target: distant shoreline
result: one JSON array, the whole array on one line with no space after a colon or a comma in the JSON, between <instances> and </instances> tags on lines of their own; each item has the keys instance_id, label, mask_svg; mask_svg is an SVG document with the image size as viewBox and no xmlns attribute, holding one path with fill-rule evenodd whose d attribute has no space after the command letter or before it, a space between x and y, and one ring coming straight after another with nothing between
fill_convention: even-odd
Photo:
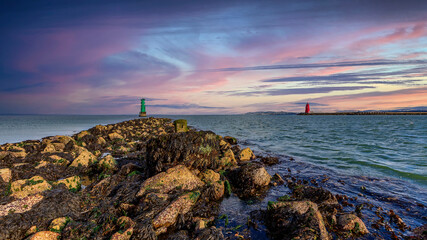
<instances>
[{"instance_id":1,"label":"distant shoreline","mask_svg":"<svg viewBox=\"0 0 427 240\"><path fill-rule=\"evenodd\" d=\"M427 112L337 112L335 113L300 113L297 115L427 115Z\"/></svg>"}]
</instances>

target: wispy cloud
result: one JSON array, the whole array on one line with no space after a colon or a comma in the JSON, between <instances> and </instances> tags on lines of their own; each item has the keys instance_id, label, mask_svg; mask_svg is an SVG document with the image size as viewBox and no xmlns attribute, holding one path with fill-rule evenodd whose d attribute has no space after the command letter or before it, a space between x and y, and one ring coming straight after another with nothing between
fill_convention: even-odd
<instances>
[{"instance_id":1,"label":"wispy cloud","mask_svg":"<svg viewBox=\"0 0 427 240\"><path fill-rule=\"evenodd\" d=\"M147 107L161 108L180 109L227 109L226 107L222 107L204 106L196 104L149 104L151 105L147 105Z\"/></svg>"},{"instance_id":2,"label":"wispy cloud","mask_svg":"<svg viewBox=\"0 0 427 240\"><path fill-rule=\"evenodd\" d=\"M347 67L370 66L378 66L401 65L416 65L427 64L427 60L406 60L408 61L391 60L377 59L379 60L361 61L345 61L341 62L321 63L297 64L270 65L255 66L245 67L236 67L202 70L200 71L244 71L265 70L290 69L318 68L335 67Z\"/></svg>"},{"instance_id":3,"label":"wispy cloud","mask_svg":"<svg viewBox=\"0 0 427 240\"><path fill-rule=\"evenodd\" d=\"M298 88L276 89L265 90L251 91L213 91L207 92L213 94L222 94L232 96L252 96L256 95L261 96L272 96L291 95L308 94L323 93L327 93L335 91L346 91L359 90L373 88L375 87L371 86L337 86L335 87L318 87Z\"/></svg>"}]
</instances>

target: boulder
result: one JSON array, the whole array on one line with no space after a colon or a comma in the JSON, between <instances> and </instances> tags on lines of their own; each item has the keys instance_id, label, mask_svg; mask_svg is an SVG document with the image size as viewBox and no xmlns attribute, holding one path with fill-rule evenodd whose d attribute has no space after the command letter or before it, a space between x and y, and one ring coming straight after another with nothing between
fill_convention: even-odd
<instances>
[{"instance_id":1,"label":"boulder","mask_svg":"<svg viewBox=\"0 0 427 240\"><path fill-rule=\"evenodd\" d=\"M196 188L200 187L204 185L202 181L197 177L186 167L182 165L177 166L169 169L165 172L160 173L144 181L141 187L139 192L137 193L137 197L141 197L148 191L152 191L162 193L167 193L177 188L183 191L190 191Z\"/></svg>"},{"instance_id":2,"label":"boulder","mask_svg":"<svg viewBox=\"0 0 427 240\"><path fill-rule=\"evenodd\" d=\"M57 141L66 145L67 144L70 142L74 142L74 139L73 138L69 136L58 135L54 137L53 140L56 141Z\"/></svg>"},{"instance_id":3,"label":"boulder","mask_svg":"<svg viewBox=\"0 0 427 240\"><path fill-rule=\"evenodd\" d=\"M8 149L9 154L8 155L13 158L24 158L28 155L27 154L24 148L16 146L12 146Z\"/></svg>"},{"instance_id":4,"label":"boulder","mask_svg":"<svg viewBox=\"0 0 427 240\"><path fill-rule=\"evenodd\" d=\"M11 187L12 192L12 196L19 199L24 198L30 195L36 194L47 190L50 190L52 187L49 183L40 176L35 176L31 178L23 180L19 180L12 182Z\"/></svg>"},{"instance_id":5,"label":"boulder","mask_svg":"<svg viewBox=\"0 0 427 240\"><path fill-rule=\"evenodd\" d=\"M90 152L86 150L79 154L77 158L74 159L70 166L73 167L87 167L96 160L96 157Z\"/></svg>"},{"instance_id":6,"label":"boulder","mask_svg":"<svg viewBox=\"0 0 427 240\"><path fill-rule=\"evenodd\" d=\"M0 169L0 178L3 182L7 182L8 183L12 178L12 173L10 169L8 168L2 168L4 169Z\"/></svg>"},{"instance_id":7,"label":"boulder","mask_svg":"<svg viewBox=\"0 0 427 240\"><path fill-rule=\"evenodd\" d=\"M38 232L33 235L29 237L29 240L56 240L60 238L60 234L55 232L49 231L40 231L42 232Z\"/></svg>"},{"instance_id":8,"label":"boulder","mask_svg":"<svg viewBox=\"0 0 427 240\"><path fill-rule=\"evenodd\" d=\"M220 180L220 174L210 169L208 169L202 173L202 177L201 178L203 182L208 183L212 183L216 182Z\"/></svg>"},{"instance_id":9,"label":"boulder","mask_svg":"<svg viewBox=\"0 0 427 240\"><path fill-rule=\"evenodd\" d=\"M60 142L56 142L58 143L50 143L54 146L55 150L55 151L60 152L64 151L65 147L65 144Z\"/></svg>"},{"instance_id":10,"label":"boulder","mask_svg":"<svg viewBox=\"0 0 427 240\"><path fill-rule=\"evenodd\" d=\"M255 159L255 155L254 154L250 148L246 148L242 150L241 150L239 154L239 160L242 161L248 161L254 159Z\"/></svg>"},{"instance_id":11,"label":"boulder","mask_svg":"<svg viewBox=\"0 0 427 240\"><path fill-rule=\"evenodd\" d=\"M147 144L146 150L147 148L146 156L149 173L150 176L166 170L174 166L183 164L189 168L203 171L207 169L217 169L222 168L222 164L220 160L220 156L221 150L219 145L220 139L217 135L211 132L203 132L205 131L195 132L191 131L184 133L176 133L163 135L156 138L152 138Z\"/></svg>"},{"instance_id":12,"label":"boulder","mask_svg":"<svg viewBox=\"0 0 427 240\"><path fill-rule=\"evenodd\" d=\"M323 239L325 240L330 238L325 226L322 216L316 204L310 201L290 201L286 202L269 202L268 209L266 215L266 224L273 236L283 239Z\"/></svg>"},{"instance_id":13,"label":"boulder","mask_svg":"<svg viewBox=\"0 0 427 240\"><path fill-rule=\"evenodd\" d=\"M178 133L183 132L187 132L189 130L187 126L187 120L183 119L178 119L173 122L175 128L175 132Z\"/></svg>"},{"instance_id":14,"label":"boulder","mask_svg":"<svg viewBox=\"0 0 427 240\"><path fill-rule=\"evenodd\" d=\"M98 137L96 143L102 146L106 144L107 143L105 139L102 137Z\"/></svg>"},{"instance_id":15,"label":"boulder","mask_svg":"<svg viewBox=\"0 0 427 240\"><path fill-rule=\"evenodd\" d=\"M125 230L121 232L117 232L112 235L110 239L111 240L129 240L132 236L133 232L133 228L132 227L130 228Z\"/></svg>"},{"instance_id":16,"label":"boulder","mask_svg":"<svg viewBox=\"0 0 427 240\"><path fill-rule=\"evenodd\" d=\"M31 210L34 205L40 202L44 197L41 195L38 194L30 196L20 199L19 199L5 205L0 205L0 217L8 215L10 213L23 213L28 211Z\"/></svg>"},{"instance_id":17,"label":"boulder","mask_svg":"<svg viewBox=\"0 0 427 240\"><path fill-rule=\"evenodd\" d=\"M83 131L79 133L76 135L76 139L79 140L83 138L85 136L91 134L89 132L85 130L86 131Z\"/></svg>"},{"instance_id":18,"label":"boulder","mask_svg":"<svg viewBox=\"0 0 427 240\"><path fill-rule=\"evenodd\" d=\"M162 228L167 228L175 223L179 214L185 214L191 210L200 195L200 191L195 191L193 192L189 192L182 195L175 200L165 209L156 216L153 220L153 226L155 229Z\"/></svg>"},{"instance_id":19,"label":"boulder","mask_svg":"<svg viewBox=\"0 0 427 240\"><path fill-rule=\"evenodd\" d=\"M233 137L229 136L225 136L224 139L225 141L232 145L238 144L237 143L237 139Z\"/></svg>"},{"instance_id":20,"label":"boulder","mask_svg":"<svg viewBox=\"0 0 427 240\"><path fill-rule=\"evenodd\" d=\"M41 161L37 163L36 162L37 166L35 166L35 169L40 169L38 168L46 167L47 166L49 162L45 161Z\"/></svg>"},{"instance_id":21,"label":"boulder","mask_svg":"<svg viewBox=\"0 0 427 240\"><path fill-rule=\"evenodd\" d=\"M196 240L221 240L225 239L223 234L221 230L216 228L215 226L211 226L213 227L203 229L197 236L195 239Z\"/></svg>"},{"instance_id":22,"label":"boulder","mask_svg":"<svg viewBox=\"0 0 427 240\"><path fill-rule=\"evenodd\" d=\"M268 157L263 157L261 158L261 162L268 166L271 166L279 163L279 159L278 157L266 156Z\"/></svg>"},{"instance_id":23,"label":"boulder","mask_svg":"<svg viewBox=\"0 0 427 240\"><path fill-rule=\"evenodd\" d=\"M346 231L350 231L355 234L365 234L369 233L364 223L360 218L353 214L343 214L338 216L337 221L337 223L340 229Z\"/></svg>"},{"instance_id":24,"label":"boulder","mask_svg":"<svg viewBox=\"0 0 427 240\"><path fill-rule=\"evenodd\" d=\"M56 151L56 150L55 146L51 143L49 143L45 146L44 147L42 151L42 153L52 153Z\"/></svg>"},{"instance_id":25,"label":"boulder","mask_svg":"<svg viewBox=\"0 0 427 240\"><path fill-rule=\"evenodd\" d=\"M98 162L98 166L100 169L107 170L117 170L117 162L112 155L109 154L103 158Z\"/></svg>"},{"instance_id":26,"label":"boulder","mask_svg":"<svg viewBox=\"0 0 427 240\"><path fill-rule=\"evenodd\" d=\"M28 229L25 235L28 236L33 234L37 232L38 230L37 226L34 225Z\"/></svg>"},{"instance_id":27,"label":"boulder","mask_svg":"<svg viewBox=\"0 0 427 240\"><path fill-rule=\"evenodd\" d=\"M48 159L52 162L51 163L59 165L68 165L69 163L69 161L68 160L57 155L52 155L48 157L50 158Z\"/></svg>"},{"instance_id":28,"label":"boulder","mask_svg":"<svg viewBox=\"0 0 427 240\"><path fill-rule=\"evenodd\" d=\"M116 132L115 132L108 134L108 138L112 141L118 139L116 140L123 139L123 136Z\"/></svg>"},{"instance_id":29,"label":"boulder","mask_svg":"<svg viewBox=\"0 0 427 240\"><path fill-rule=\"evenodd\" d=\"M62 232L62 231L68 222L70 222L71 218L67 217L60 217L55 219L50 223L49 230L54 232L58 232L58 233Z\"/></svg>"},{"instance_id":30,"label":"boulder","mask_svg":"<svg viewBox=\"0 0 427 240\"><path fill-rule=\"evenodd\" d=\"M66 187L73 192L77 192L81 187L81 180L79 176L73 176L65 179L59 180L56 183L56 185L61 184L65 184Z\"/></svg>"},{"instance_id":31,"label":"boulder","mask_svg":"<svg viewBox=\"0 0 427 240\"><path fill-rule=\"evenodd\" d=\"M261 164L257 163L248 163L243 165L239 168L233 170L227 175L232 182L233 189L239 196L244 198L249 197L257 196L262 193L264 193L271 180L271 176Z\"/></svg>"},{"instance_id":32,"label":"boulder","mask_svg":"<svg viewBox=\"0 0 427 240\"><path fill-rule=\"evenodd\" d=\"M117 221L118 225L119 223L120 228L122 228L127 229L135 226L135 222L129 217L125 216L120 217Z\"/></svg>"},{"instance_id":33,"label":"boulder","mask_svg":"<svg viewBox=\"0 0 427 240\"><path fill-rule=\"evenodd\" d=\"M4 159L5 157L9 155L9 152L7 151L0 151L0 160Z\"/></svg>"},{"instance_id":34,"label":"boulder","mask_svg":"<svg viewBox=\"0 0 427 240\"><path fill-rule=\"evenodd\" d=\"M209 196L209 199L216 201L220 199L224 196L225 192L225 186L223 181L218 181L211 183L207 190L206 190Z\"/></svg>"}]
</instances>

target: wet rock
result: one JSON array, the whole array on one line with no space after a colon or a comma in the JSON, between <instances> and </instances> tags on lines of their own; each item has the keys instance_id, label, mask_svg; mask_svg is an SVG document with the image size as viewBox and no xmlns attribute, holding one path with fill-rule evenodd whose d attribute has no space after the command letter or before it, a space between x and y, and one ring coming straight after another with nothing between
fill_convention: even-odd
<instances>
[{"instance_id":1,"label":"wet rock","mask_svg":"<svg viewBox=\"0 0 427 240\"><path fill-rule=\"evenodd\" d=\"M337 219L337 223L341 230L348 231L350 231L355 234L365 234L369 233L369 232L366 227L362 220L360 218L353 214L342 214L344 215L339 215Z\"/></svg>"},{"instance_id":2,"label":"wet rock","mask_svg":"<svg viewBox=\"0 0 427 240\"><path fill-rule=\"evenodd\" d=\"M42 232L38 232L28 238L30 240L55 240L59 239L60 235L59 233L48 231L40 231Z\"/></svg>"},{"instance_id":3,"label":"wet rock","mask_svg":"<svg viewBox=\"0 0 427 240\"><path fill-rule=\"evenodd\" d=\"M138 240L136 239L153 240L157 240L157 237L156 232L155 232L151 223L151 221L145 220L146 221L141 221L137 222L134 228L134 233L133 231L132 239Z\"/></svg>"},{"instance_id":4,"label":"wet rock","mask_svg":"<svg viewBox=\"0 0 427 240\"><path fill-rule=\"evenodd\" d=\"M216 182L220 180L220 174L217 173L210 169L207 170L202 173L202 175L201 180L206 183L212 183Z\"/></svg>"},{"instance_id":5,"label":"wet rock","mask_svg":"<svg viewBox=\"0 0 427 240\"><path fill-rule=\"evenodd\" d=\"M67 223L71 221L71 218L67 217L61 217L53 220L52 221L49 226L49 230L55 232L59 233L63 230Z\"/></svg>"},{"instance_id":6,"label":"wet rock","mask_svg":"<svg viewBox=\"0 0 427 240\"><path fill-rule=\"evenodd\" d=\"M272 183L273 181L274 185L280 185L285 183L285 182L281 176L277 173L275 173L272 178Z\"/></svg>"},{"instance_id":7,"label":"wet rock","mask_svg":"<svg viewBox=\"0 0 427 240\"><path fill-rule=\"evenodd\" d=\"M0 169L0 179L4 182L8 183L12 178L12 173L10 169L8 168L3 168L5 169Z\"/></svg>"},{"instance_id":8,"label":"wet rock","mask_svg":"<svg viewBox=\"0 0 427 240\"><path fill-rule=\"evenodd\" d=\"M157 138L151 139L147 144L146 158L150 176L166 170L174 166L182 164L191 169L197 169L201 171L208 169L218 169L222 167L221 161L219 159L221 151L219 144L220 140L218 136L211 132L198 132L191 131L184 133L179 133L163 135Z\"/></svg>"},{"instance_id":9,"label":"wet rock","mask_svg":"<svg viewBox=\"0 0 427 240\"><path fill-rule=\"evenodd\" d=\"M183 165L179 165L169 169L165 172L160 173L146 180L142 185L140 190L137 194L137 197L141 197L148 191L153 191L161 193L167 193L172 190L177 189L184 191L190 191L196 188L200 187L204 185L204 183Z\"/></svg>"},{"instance_id":10,"label":"wet rock","mask_svg":"<svg viewBox=\"0 0 427 240\"><path fill-rule=\"evenodd\" d=\"M52 187L49 183L40 176L35 176L31 178L23 180L19 180L12 182L11 187L12 193L11 197L12 196L19 199L24 198L30 195L36 194L47 190L50 190Z\"/></svg>"},{"instance_id":11,"label":"wet rock","mask_svg":"<svg viewBox=\"0 0 427 240\"><path fill-rule=\"evenodd\" d=\"M247 163L239 168L232 171L228 175L232 181L233 190L242 198L257 196L265 191L271 180L271 176L261 164L257 163Z\"/></svg>"},{"instance_id":12,"label":"wet rock","mask_svg":"<svg viewBox=\"0 0 427 240\"><path fill-rule=\"evenodd\" d=\"M107 155L98 162L98 166L100 169L107 170L117 170L117 162L112 155Z\"/></svg>"},{"instance_id":13,"label":"wet rock","mask_svg":"<svg viewBox=\"0 0 427 240\"><path fill-rule=\"evenodd\" d=\"M195 239L198 240L223 240L224 238L224 234L223 236L222 231L213 226L205 229L199 233Z\"/></svg>"},{"instance_id":14,"label":"wet rock","mask_svg":"<svg viewBox=\"0 0 427 240\"><path fill-rule=\"evenodd\" d=\"M287 202L269 202L269 204L266 216L266 220L267 226L275 239L291 239L295 238L304 239L330 239L324 223L323 218L316 204L310 201L289 201Z\"/></svg>"},{"instance_id":15,"label":"wet rock","mask_svg":"<svg viewBox=\"0 0 427 240\"><path fill-rule=\"evenodd\" d=\"M120 175L125 176L129 175L130 174L133 172L138 171L142 171L141 167L137 165L132 163L128 163L128 164L122 166L119 172Z\"/></svg>"},{"instance_id":16,"label":"wet rock","mask_svg":"<svg viewBox=\"0 0 427 240\"><path fill-rule=\"evenodd\" d=\"M418 240L423 240L427 239L427 224L425 224L421 226L414 229L413 232L413 236L409 237L409 239Z\"/></svg>"},{"instance_id":17,"label":"wet rock","mask_svg":"<svg viewBox=\"0 0 427 240\"><path fill-rule=\"evenodd\" d=\"M165 209L156 216L153 220L153 226L155 229L169 227L175 223L179 214L185 214L191 210L200 195L199 190L194 192L189 192L180 196L175 200Z\"/></svg>"},{"instance_id":18,"label":"wet rock","mask_svg":"<svg viewBox=\"0 0 427 240\"><path fill-rule=\"evenodd\" d=\"M225 186L223 181L217 181L210 184L206 191L207 191L210 200L216 201L220 199L224 196L225 192Z\"/></svg>"},{"instance_id":19,"label":"wet rock","mask_svg":"<svg viewBox=\"0 0 427 240\"><path fill-rule=\"evenodd\" d=\"M255 157L255 156L250 148L246 148L242 150L241 150L239 154L239 160L242 161L248 161L256 158Z\"/></svg>"},{"instance_id":20,"label":"wet rock","mask_svg":"<svg viewBox=\"0 0 427 240\"><path fill-rule=\"evenodd\" d=\"M179 231L171 235L166 239L168 240L190 240L189 235L188 237L188 232L184 230L180 230L182 231Z\"/></svg>"},{"instance_id":21,"label":"wet rock","mask_svg":"<svg viewBox=\"0 0 427 240\"><path fill-rule=\"evenodd\" d=\"M0 217L8 215L9 213L13 214L14 213L23 213L28 211L32 209L33 206L43 200L43 196L38 194L30 196L26 197L25 197L12 202L5 205L0 205Z\"/></svg>"},{"instance_id":22,"label":"wet rock","mask_svg":"<svg viewBox=\"0 0 427 240\"><path fill-rule=\"evenodd\" d=\"M265 157L262 157L261 159L261 163L262 161L265 165L270 166L274 165L279 163L279 159L278 157L274 157L269 156Z\"/></svg>"},{"instance_id":23,"label":"wet rock","mask_svg":"<svg viewBox=\"0 0 427 240\"><path fill-rule=\"evenodd\" d=\"M233 137L229 136L225 136L224 139L225 141L232 145L238 144L237 143L237 139Z\"/></svg>"},{"instance_id":24,"label":"wet rock","mask_svg":"<svg viewBox=\"0 0 427 240\"><path fill-rule=\"evenodd\" d=\"M291 184L290 187L292 188L293 192L293 197L298 200L302 200L307 199L319 205L319 208L331 208L336 207L339 205L337 200L336 198L332 193L325 189L318 187L307 186L299 185L295 185Z\"/></svg>"},{"instance_id":25,"label":"wet rock","mask_svg":"<svg viewBox=\"0 0 427 240\"><path fill-rule=\"evenodd\" d=\"M87 167L96 160L96 157L90 152L86 150L83 150L78 156L71 164L70 167Z\"/></svg>"},{"instance_id":26,"label":"wet rock","mask_svg":"<svg viewBox=\"0 0 427 240\"><path fill-rule=\"evenodd\" d=\"M79 176L73 176L65 179L59 180L56 183L56 185L61 184L65 184L65 185L70 191L75 192L79 191L81 187L81 180Z\"/></svg>"}]
</instances>

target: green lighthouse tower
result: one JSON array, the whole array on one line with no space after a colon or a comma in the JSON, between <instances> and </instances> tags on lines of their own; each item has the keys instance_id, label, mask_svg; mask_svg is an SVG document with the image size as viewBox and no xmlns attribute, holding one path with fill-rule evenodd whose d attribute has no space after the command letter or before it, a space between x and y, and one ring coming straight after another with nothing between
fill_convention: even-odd
<instances>
[{"instance_id":1,"label":"green lighthouse tower","mask_svg":"<svg viewBox=\"0 0 427 240\"><path fill-rule=\"evenodd\" d=\"M139 116L140 117L145 117L147 116L146 111L145 104L145 100L143 97L141 100L141 110Z\"/></svg>"}]
</instances>

